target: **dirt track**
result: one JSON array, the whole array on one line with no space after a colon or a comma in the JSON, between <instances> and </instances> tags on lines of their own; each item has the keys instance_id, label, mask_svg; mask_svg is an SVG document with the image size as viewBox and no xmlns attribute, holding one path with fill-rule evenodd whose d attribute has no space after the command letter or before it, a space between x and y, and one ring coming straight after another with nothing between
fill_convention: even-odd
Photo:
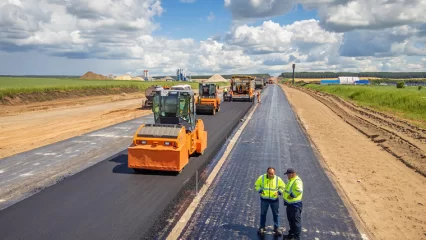
<instances>
[{"instance_id":1,"label":"dirt track","mask_svg":"<svg viewBox=\"0 0 426 240\"><path fill-rule=\"evenodd\" d=\"M140 110L143 94L137 93L135 94L127 94L79 98L75 99L61 100L23 105L13 106L1 106L0 115L0 158L2 158L56 142L88 132L151 113L151 110Z\"/></svg>"},{"instance_id":2,"label":"dirt track","mask_svg":"<svg viewBox=\"0 0 426 240\"><path fill-rule=\"evenodd\" d=\"M334 179L342 189L348 200L375 239L426 239L426 178L412 170L403 163L410 165L423 173L426 169L424 164L425 158L420 157L424 148L424 131L403 121L347 103L334 97L320 93L310 92L304 92L285 86L283 89L314 143L320 152ZM365 136L369 136L371 140ZM394 156L398 156L399 160Z\"/></svg>"}]
</instances>

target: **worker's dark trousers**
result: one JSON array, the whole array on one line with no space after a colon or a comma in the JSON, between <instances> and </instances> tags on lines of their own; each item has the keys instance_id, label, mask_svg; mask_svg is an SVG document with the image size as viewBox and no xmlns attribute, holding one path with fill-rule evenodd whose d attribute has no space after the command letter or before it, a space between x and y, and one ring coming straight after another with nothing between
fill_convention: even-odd
<instances>
[{"instance_id":1,"label":"worker's dark trousers","mask_svg":"<svg viewBox=\"0 0 426 240\"><path fill-rule=\"evenodd\" d=\"M261 199L261 207L260 226L262 228L264 228L266 223L266 216L270 205L272 211L274 223L274 227L275 229L279 227L279 216L278 218L279 210L279 200L271 200Z\"/></svg>"},{"instance_id":2,"label":"worker's dark trousers","mask_svg":"<svg viewBox=\"0 0 426 240\"><path fill-rule=\"evenodd\" d=\"M295 239L300 239L301 227L301 219L302 207L296 207L289 204L286 209L287 216L289 223L290 226L289 235L291 235L295 237Z\"/></svg>"}]
</instances>

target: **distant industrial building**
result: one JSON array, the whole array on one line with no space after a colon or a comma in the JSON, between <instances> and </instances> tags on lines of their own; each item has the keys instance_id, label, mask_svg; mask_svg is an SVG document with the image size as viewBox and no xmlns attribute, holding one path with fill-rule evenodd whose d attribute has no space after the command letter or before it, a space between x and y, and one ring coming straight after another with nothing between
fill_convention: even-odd
<instances>
[{"instance_id":1,"label":"distant industrial building","mask_svg":"<svg viewBox=\"0 0 426 240\"><path fill-rule=\"evenodd\" d=\"M338 79L325 80L321 80L320 83L322 85L339 85L337 84L344 85L366 85L370 84L370 81L368 80L360 80L359 77L343 76L342 77L338 77Z\"/></svg>"}]
</instances>

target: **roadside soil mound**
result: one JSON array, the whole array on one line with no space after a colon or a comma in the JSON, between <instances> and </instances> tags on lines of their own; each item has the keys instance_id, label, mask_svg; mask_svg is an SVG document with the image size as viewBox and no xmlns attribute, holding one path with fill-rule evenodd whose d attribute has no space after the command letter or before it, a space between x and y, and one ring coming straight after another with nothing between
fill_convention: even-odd
<instances>
[{"instance_id":1,"label":"roadside soil mound","mask_svg":"<svg viewBox=\"0 0 426 240\"><path fill-rule=\"evenodd\" d=\"M402 120L390 115L372 110L366 107L362 107L342 99L333 95L313 90L298 87L298 89L308 94L324 104L349 124L368 137L380 146L386 151L390 153L409 167L415 170L426 177L426 129L421 128L410 123L408 121Z\"/></svg>"},{"instance_id":2,"label":"roadside soil mound","mask_svg":"<svg viewBox=\"0 0 426 240\"><path fill-rule=\"evenodd\" d=\"M106 76L102 76L104 75L94 73L90 71L84 74L84 75L80 77L80 79L85 80L106 80L109 78Z\"/></svg>"},{"instance_id":3,"label":"roadside soil mound","mask_svg":"<svg viewBox=\"0 0 426 240\"><path fill-rule=\"evenodd\" d=\"M132 88L116 88L94 89L84 89L78 90L62 91L64 90L58 91L59 90L44 92L26 93L22 93L18 94L13 97L6 97L0 98L0 105L18 105L32 103L37 102L41 102L50 101L58 99L66 99L82 97L89 96L95 96L116 94L127 93L132 93L140 91L140 90L136 88Z\"/></svg>"},{"instance_id":4,"label":"roadside soil mound","mask_svg":"<svg viewBox=\"0 0 426 240\"><path fill-rule=\"evenodd\" d=\"M219 74L215 74L207 80L204 82L228 82L227 80L220 75Z\"/></svg>"},{"instance_id":5,"label":"roadside soil mound","mask_svg":"<svg viewBox=\"0 0 426 240\"><path fill-rule=\"evenodd\" d=\"M126 74L118 76L114 79L117 80L132 80L132 76L129 75L129 74Z\"/></svg>"}]
</instances>

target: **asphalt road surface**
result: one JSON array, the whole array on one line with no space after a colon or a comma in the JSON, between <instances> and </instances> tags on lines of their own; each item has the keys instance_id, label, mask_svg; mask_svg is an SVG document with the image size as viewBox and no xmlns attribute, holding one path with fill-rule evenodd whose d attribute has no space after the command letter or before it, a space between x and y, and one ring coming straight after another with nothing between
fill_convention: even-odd
<instances>
[{"instance_id":1,"label":"asphalt road surface","mask_svg":"<svg viewBox=\"0 0 426 240\"><path fill-rule=\"evenodd\" d=\"M29 151L9 157L0 160L0 209L5 208L41 190L47 186L54 184L59 181L110 157L124 150L128 147L135 132L141 124L153 122L153 115L151 115L121 123L102 129L85 134Z\"/></svg>"},{"instance_id":2,"label":"asphalt road surface","mask_svg":"<svg viewBox=\"0 0 426 240\"><path fill-rule=\"evenodd\" d=\"M260 196L254 189L254 183L259 176L265 173L267 168L271 166L276 168L276 173L287 183L287 178L283 174L287 168L294 167L304 182L304 206L302 214L302 239L363 239L360 234L342 201L321 167L285 96L279 86L273 84L264 91L262 102L258 107L215 180L212 184L181 235L182 239L258 239L257 233L260 217ZM282 199L280 199L280 216L281 226L288 230L288 224ZM267 219L267 224L272 234L273 224L271 212L269 209ZM264 239L274 239L273 235L266 235Z\"/></svg>"},{"instance_id":3,"label":"asphalt road surface","mask_svg":"<svg viewBox=\"0 0 426 240\"><path fill-rule=\"evenodd\" d=\"M147 236L154 222L161 218L163 212L182 189L194 175L195 171L205 166L220 148L227 137L252 105L251 103L222 103L221 112L213 116L198 116L203 120L208 133L208 147L203 156L191 158L190 164L178 175L135 174L127 166L127 151L123 151L96 164L1 211L0 212L0 239L98 239L140 239ZM99 158L104 152L113 152L121 148L120 142L116 145L97 147L98 154L94 154ZM78 155L82 158L92 157L90 151L83 151L88 154ZM90 139L92 141L103 141L102 137ZM123 129L129 127L124 123L118 126ZM90 142L80 142L86 146L91 146ZM132 129L136 123L129 121ZM132 138L127 138L128 145Z\"/></svg>"}]
</instances>

